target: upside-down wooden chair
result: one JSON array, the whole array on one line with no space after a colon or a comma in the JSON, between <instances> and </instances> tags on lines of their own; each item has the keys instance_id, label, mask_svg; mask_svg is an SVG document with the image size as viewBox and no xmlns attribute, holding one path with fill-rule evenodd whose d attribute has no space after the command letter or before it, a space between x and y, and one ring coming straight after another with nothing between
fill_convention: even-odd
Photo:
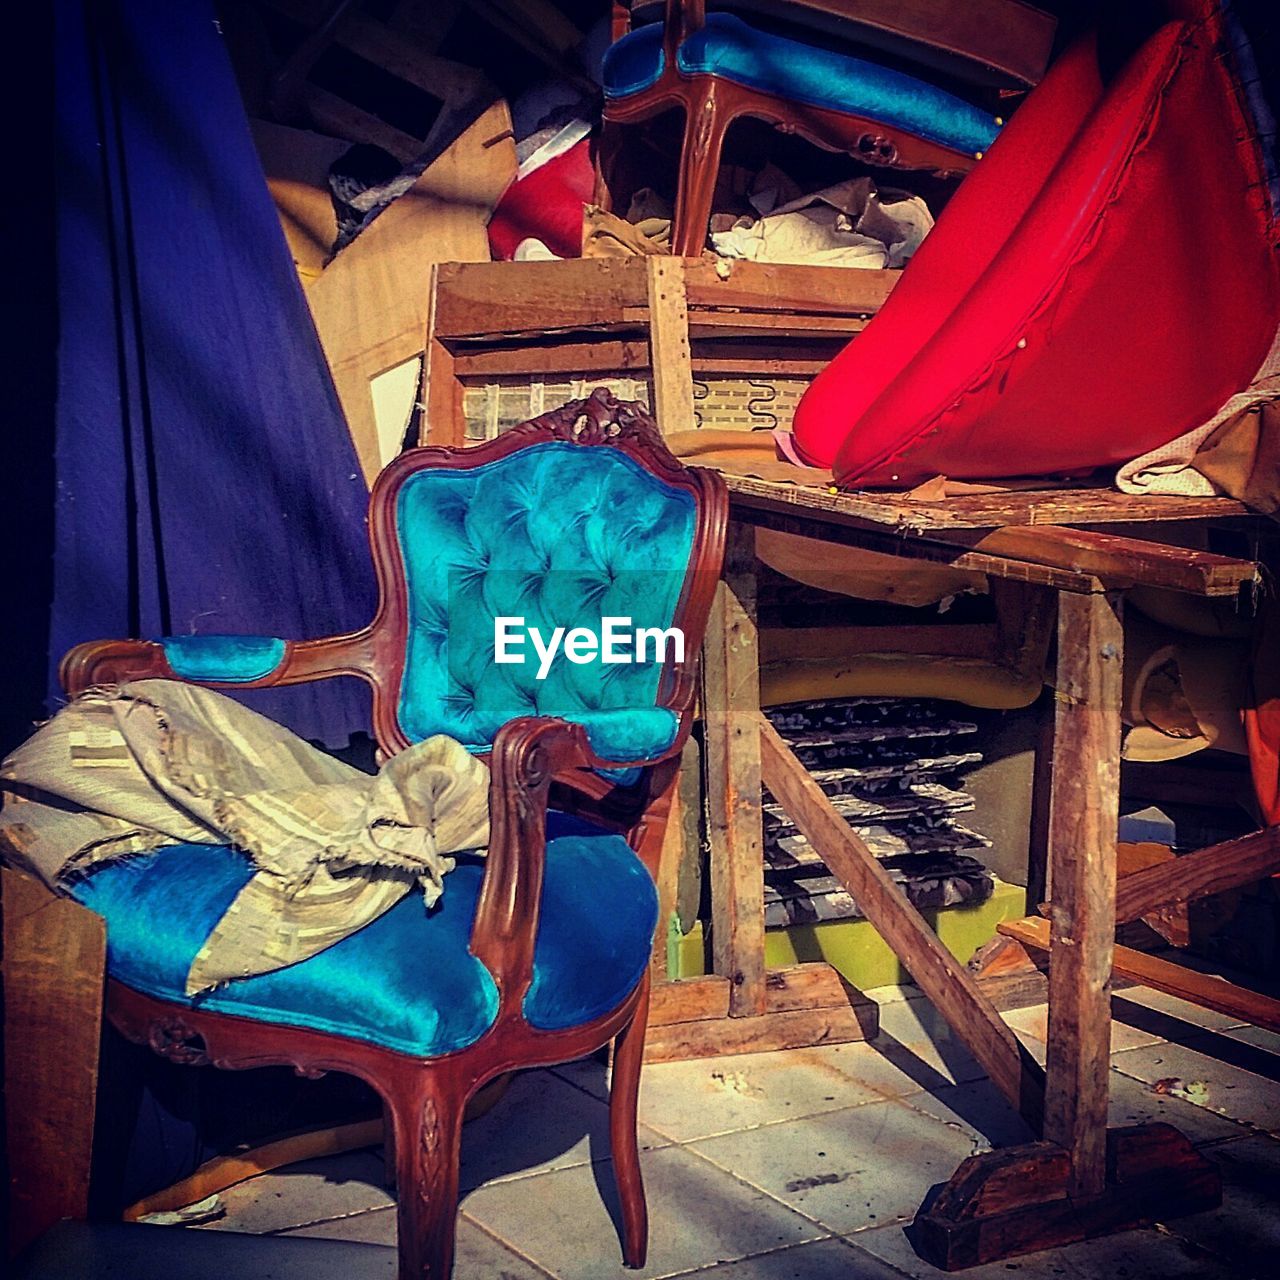
<instances>
[{"instance_id":1,"label":"upside-down wooden chair","mask_svg":"<svg viewBox=\"0 0 1280 1280\"><path fill-rule=\"evenodd\" d=\"M599 391L472 449L422 448L404 453L380 474L370 499L370 537L381 593L374 622L355 634L316 640L213 636L84 643L65 657L61 676L69 694L100 683L161 676L243 689L355 674L372 686L375 737L387 754L434 733L451 734L490 763L491 835L487 859L462 857L430 914L415 893L357 933L290 969L238 981L193 1000L182 995L185 971L204 937L251 872L245 855L224 846L169 848L97 869L76 887L76 897L106 919L108 943L107 1017L126 1035L176 1062L234 1068L288 1063L307 1076L342 1070L366 1080L382 1097L393 1125L401 1280L442 1279L450 1274L456 1218L460 1129L466 1100L485 1082L513 1068L572 1060L616 1038L609 1125L627 1265L642 1266L647 1250L647 1218L636 1141L636 1109L648 996L648 965L658 912L654 879L679 753L689 733L696 661L722 556L728 500L718 475L678 464L644 412ZM542 681L535 665L495 665L494 618L523 615L530 625L598 626L603 616L629 617L635 626L682 629L685 650L627 665L577 665L560 656Z\"/></svg>"},{"instance_id":2,"label":"upside-down wooden chair","mask_svg":"<svg viewBox=\"0 0 1280 1280\"><path fill-rule=\"evenodd\" d=\"M912 74L842 51L831 32L941 65L952 74L960 67L987 87L1002 84L1026 88L1040 76L1049 55L1055 20L1025 5L986 0L978 5L899 5L863 0L808 0L737 7L764 10L770 18L818 19L823 27L809 39L777 34L730 12L706 12L705 0L665 0L664 20L627 30L631 16L656 6L635 1L628 7L615 3L615 41L605 56L603 123L599 148L600 202L607 204L623 141L617 126L642 122L677 106L685 116L671 243L674 255L698 255L705 241L723 142L730 123L742 116L758 118L830 150L844 151L871 165L952 173L967 172L995 138L1002 122L996 115Z\"/></svg>"}]
</instances>

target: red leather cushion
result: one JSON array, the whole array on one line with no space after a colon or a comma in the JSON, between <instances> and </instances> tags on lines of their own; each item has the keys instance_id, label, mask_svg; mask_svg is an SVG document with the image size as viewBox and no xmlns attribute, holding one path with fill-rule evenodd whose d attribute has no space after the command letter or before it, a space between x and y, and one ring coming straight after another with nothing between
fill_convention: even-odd
<instances>
[{"instance_id":1,"label":"red leather cushion","mask_svg":"<svg viewBox=\"0 0 1280 1280\"><path fill-rule=\"evenodd\" d=\"M572 147L514 182L499 201L488 227L490 247L495 260L512 259L519 244L530 237L540 240L560 258L575 258L581 255L583 207L593 198L594 176L588 139L584 138Z\"/></svg>"},{"instance_id":2,"label":"red leather cushion","mask_svg":"<svg viewBox=\"0 0 1280 1280\"><path fill-rule=\"evenodd\" d=\"M964 478L1082 471L1126 460L1203 421L1256 372L1280 317L1280 283L1256 152L1235 140L1247 132L1233 88L1214 52L1216 26L1174 23L1153 35L1102 93L1093 42L1080 43L1059 61L957 193L880 314L813 384L797 409L794 426L799 453L817 465L830 465L842 485L909 485L939 473Z\"/></svg>"}]
</instances>

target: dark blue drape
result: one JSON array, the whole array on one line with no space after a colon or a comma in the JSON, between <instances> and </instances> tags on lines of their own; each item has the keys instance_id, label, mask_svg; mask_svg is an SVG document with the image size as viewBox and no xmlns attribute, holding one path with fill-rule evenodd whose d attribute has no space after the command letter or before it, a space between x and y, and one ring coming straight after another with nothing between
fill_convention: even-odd
<instances>
[{"instance_id":1,"label":"dark blue drape","mask_svg":"<svg viewBox=\"0 0 1280 1280\"><path fill-rule=\"evenodd\" d=\"M210 3L199 0L58 0L56 15L58 373L54 579L50 648L52 667L71 644L95 638L200 633L248 633L303 638L359 627L372 617L375 595L365 533L366 489L250 136L244 110ZM308 737L339 745L367 724L367 700L351 680L245 695L244 699Z\"/></svg>"}]
</instances>

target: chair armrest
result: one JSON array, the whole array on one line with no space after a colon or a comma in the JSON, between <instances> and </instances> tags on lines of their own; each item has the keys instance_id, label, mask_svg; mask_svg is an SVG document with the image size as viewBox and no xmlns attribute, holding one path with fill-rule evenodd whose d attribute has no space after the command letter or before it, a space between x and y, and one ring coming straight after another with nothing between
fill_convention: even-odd
<instances>
[{"instance_id":1,"label":"chair armrest","mask_svg":"<svg viewBox=\"0 0 1280 1280\"><path fill-rule=\"evenodd\" d=\"M490 757L490 844L471 937L470 951L485 964L500 986L500 1018L521 1016L521 1006L532 979L546 849L546 816L552 780L575 787L577 778L593 776L590 771L658 763L679 753L680 746L674 743L659 755L645 760L611 761L593 751L586 727L554 717L519 717L504 724L495 738Z\"/></svg>"},{"instance_id":2,"label":"chair armrest","mask_svg":"<svg viewBox=\"0 0 1280 1280\"><path fill-rule=\"evenodd\" d=\"M105 640L82 643L69 650L60 663L59 676L64 689L72 697L95 685L120 683L147 678L163 678L213 686L258 687L297 683L339 675L358 675L370 680L374 650L369 629L347 635L295 642L274 637L209 635L169 637L156 641L132 640Z\"/></svg>"}]
</instances>

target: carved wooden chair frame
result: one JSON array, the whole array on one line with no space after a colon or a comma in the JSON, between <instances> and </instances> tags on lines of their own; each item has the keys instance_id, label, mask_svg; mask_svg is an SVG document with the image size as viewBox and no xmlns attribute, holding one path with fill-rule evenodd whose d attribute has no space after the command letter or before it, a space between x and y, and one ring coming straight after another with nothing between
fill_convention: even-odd
<instances>
[{"instance_id":1,"label":"carved wooden chair frame","mask_svg":"<svg viewBox=\"0 0 1280 1280\"><path fill-rule=\"evenodd\" d=\"M281 663L268 675L235 688L270 687L341 675L356 675L372 686L374 731L381 750L390 755L410 745L395 716L408 627L408 595L396 530L396 499L406 479L425 468L472 469L532 445L555 440L622 451L670 486L692 494L699 512L689 565L673 621L689 639L683 659L670 652L660 679L657 702L680 716L676 740L654 761L603 761L593 752L583 727L552 717L517 717L501 727L486 758L490 768L491 838L469 948L495 978L499 1008L493 1025L468 1048L430 1058L417 1058L369 1043L310 1030L190 1009L108 981L105 1013L122 1034L175 1062L235 1069L287 1064L309 1079L338 1070L364 1079L383 1097L393 1129L401 1280L442 1279L450 1274L456 1216L460 1132L466 1100L488 1081L511 1069L573 1060L616 1038L610 1101L610 1136L623 1220L623 1249L627 1266L643 1266L647 1245L647 1213L638 1161L636 1111L649 988L648 974L615 1010L586 1024L561 1031L541 1031L526 1023L521 1007L532 978L545 849L547 808L553 786L558 804L622 833L655 878L681 750L690 731L697 658L722 560L728 504L719 474L678 464L645 411L599 391L469 449L430 446L404 452L381 473L371 495L369 533L382 599L370 626L340 637L288 642ZM61 680L70 695L94 685L154 677L178 678L156 642L109 640L82 644L68 652L61 666ZM634 764L651 765L636 786L617 787L596 771Z\"/></svg>"},{"instance_id":2,"label":"carved wooden chair frame","mask_svg":"<svg viewBox=\"0 0 1280 1280\"><path fill-rule=\"evenodd\" d=\"M605 99L597 162L597 203L610 208L610 187L623 143L616 125L642 123L678 106L685 116L671 234L672 255L698 257L706 239L724 139L733 120L745 116L763 120L784 133L795 133L825 150L843 151L871 165L910 170L930 170L944 176L969 172L977 158L872 120L808 104L801 104L709 74L687 74L679 69L676 53L682 43L705 23L705 0L666 0L663 40L664 69L655 84L622 100ZM628 30L626 10L614 5L614 39Z\"/></svg>"}]
</instances>

